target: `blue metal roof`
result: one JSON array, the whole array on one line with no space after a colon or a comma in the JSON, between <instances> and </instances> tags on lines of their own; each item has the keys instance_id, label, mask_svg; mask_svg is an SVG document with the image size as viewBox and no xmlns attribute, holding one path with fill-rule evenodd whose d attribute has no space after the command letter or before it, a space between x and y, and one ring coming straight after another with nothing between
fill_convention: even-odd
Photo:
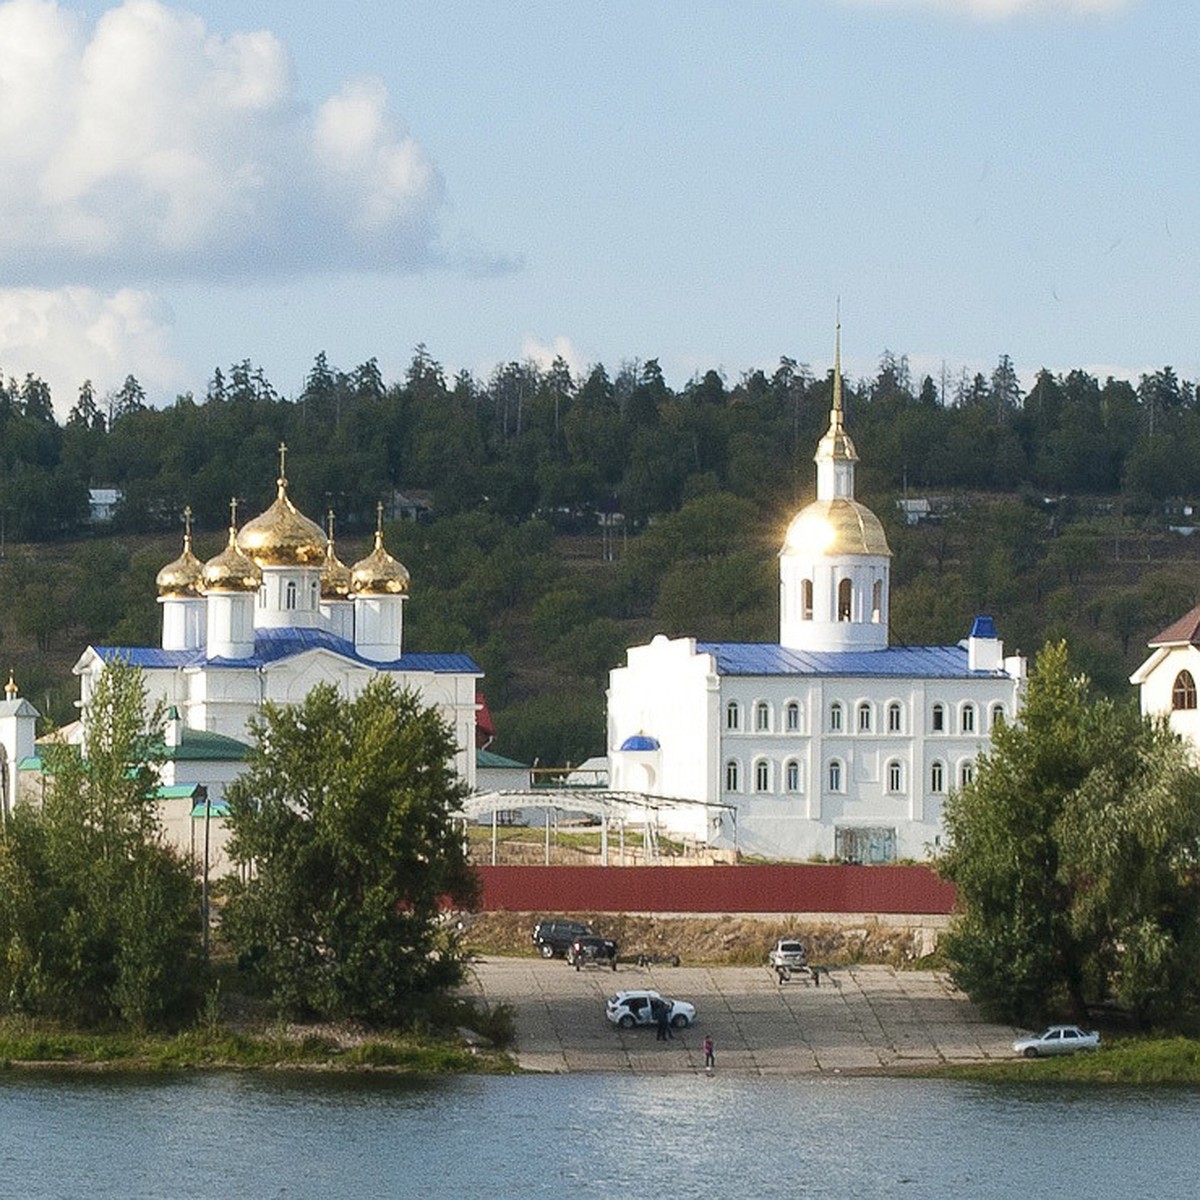
<instances>
[{"instance_id":1,"label":"blue metal roof","mask_svg":"<svg viewBox=\"0 0 1200 1200\"><path fill-rule=\"evenodd\" d=\"M873 651L800 651L785 648L777 644L753 643L697 643L697 651L715 657L717 674L735 676L772 675L943 678L983 678L996 676L1002 672L969 670L967 650L961 646L891 647Z\"/></svg>"},{"instance_id":2,"label":"blue metal roof","mask_svg":"<svg viewBox=\"0 0 1200 1200\"><path fill-rule=\"evenodd\" d=\"M291 627L256 630L254 653L245 659L210 658L202 651L165 650L153 647L93 647L106 663L118 658L142 669L172 669L179 668L234 669L257 668L315 650L322 649L372 669L404 672L455 673L483 675L483 671L470 655L458 653L407 653L395 660L379 662L361 656L350 641L323 630Z\"/></svg>"},{"instance_id":3,"label":"blue metal roof","mask_svg":"<svg viewBox=\"0 0 1200 1200\"><path fill-rule=\"evenodd\" d=\"M658 751L661 747L658 739L642 734L638 734L626 738L619 748L623 751Z\"/></svg>"}]
</instances>

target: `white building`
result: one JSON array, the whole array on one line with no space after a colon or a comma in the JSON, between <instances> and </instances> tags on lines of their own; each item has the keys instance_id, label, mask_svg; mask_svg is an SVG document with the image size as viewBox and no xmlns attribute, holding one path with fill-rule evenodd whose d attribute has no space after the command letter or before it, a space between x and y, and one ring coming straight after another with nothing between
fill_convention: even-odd
<instances>
[{"instance_id":1,"label":"white building","mask_svg":"<svg viewBox=\"0 0 1200 1200\"><path fill-rule=\"evenodd\" d=\"M1140 707L1143 714L1165 717L1171 729L1200 750L1200 710L1197 706L1197 679L1200 675L1200 605L1149 641L1151 654L1131 677L1131 682L1139 687Z\"/></svg>"},{"instance_id":2,"label":"white building","mask_svg":"<svg viewBox=\"0 0 1200 1200\"><path fill-rule=\"evenodd\" d=\"M266 702L300 703L317 683L331 683L347 700L355 697L377 676L386 675L440 713L453 729L457 746L455 766L460 777L473 787L476 767L476 685L483 672L467 654L407 653L403 646L403 612L411 581L407 569L384 549L381 516L372 551L350 569L337 559L332 536L300 513L288 497L282 446L277 496L269 510L237 529L235 509L225 550L204 564L193 553L188 525L181 556L157 574L158 600L163 610L160 647L88 646L77 662L83 715L104 664L121 659L141 669L151 705L162 700L168 711L163 785L203 784L214 802L242 769L249 739L249 722ZM190 820L167 812L167 828L191 829Z\"/></svg>"},{"instance_id":3,"label":"white building","mask_svg":"<svg viewBox=\"0 0 1200 1200\"><path fill-rule=\"evenodd\" d=\"M927 857L940 838L945 795L971 777L975 760L987 748L992 727L1016 713L1026 672L1023 658L1005 658L991 617L977 617L968 639L953 647L891 647L888 643L890 548L878 518L854 498L855 449L843 423L839 330L829 428L816 449L817 498L792 519L780 556L780 638L778 644L703 643L660 636L627 652L627 664L610 672L607 727L611 788L732 806L737 821L699 809L678 809L675 832L770 857L805 859L820 856L867 862Z\"/></svg>"}]
</instances>

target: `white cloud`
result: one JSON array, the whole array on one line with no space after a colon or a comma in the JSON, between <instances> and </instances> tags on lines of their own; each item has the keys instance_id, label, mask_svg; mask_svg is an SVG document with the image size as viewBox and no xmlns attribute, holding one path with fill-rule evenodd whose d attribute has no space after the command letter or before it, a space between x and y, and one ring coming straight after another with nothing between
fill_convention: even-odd
<instances>
[{"instance_id":1,"label":"white cloud","mask_svg":"<svg viewBox=\"0 0 1200 1200\"><path fill-rule=\"evenodd\" d=\"M57 290L34 289L0 289L0 374L20 378L31 372L50 384L57 414L62 418L76 401L80 384L90 378L98 397L119 386L132 370L150 395L170 393L178 388L186 372L167 347L172 314L160 300L145 292L125 288L107 296L89 288L71 287Z\"/></svg>"},{"instance_id":2,"label":"white cloud","mask_svg":"<svg viewBox=\"0 0 1200 1200\"><path fill-rule=\"evenodd\" d=\"M1112 13L1129 6L1135 0L842 0L842 2L861 7L890 8L932 8L958 15L988 19L1000 19L1023 14L1062 14L1084 16Z\"/></svg>"},{"instance_id":3,"label":"white cloud","mask_svg":"<svg viewBox=\"0 0 1200 1200\"><path fill-rule=\"evenodd\" d=\"M574 379L578 381L587 372L587 363L583 355L578 351L569 338L561 335L557 336L548 343L528 334L522 341L521 350L521 361L534 361L543 371L549 368L557 357L561 357L567 364Z\"/></svg>"},{"instance_id":4,"label":"white cloud","mask_svg":"<svg viewBox=\"0 0 1200 1200\"><path fill-rule=\"evenodd\" d=\"M269 31L216 35L197 16L154 0L130 0L105 12L93 26L49 0L7 0L0 5L0 265L10 279L41 284L107 276L146 278L206 274L224 277L311 269L359 267L418 268L437 258L437 219L444 200L441 178L426 151L389 111L386 90L378 81L349 82L312 115L297 101L286 49Z\"/></svg>"}]
</instances>

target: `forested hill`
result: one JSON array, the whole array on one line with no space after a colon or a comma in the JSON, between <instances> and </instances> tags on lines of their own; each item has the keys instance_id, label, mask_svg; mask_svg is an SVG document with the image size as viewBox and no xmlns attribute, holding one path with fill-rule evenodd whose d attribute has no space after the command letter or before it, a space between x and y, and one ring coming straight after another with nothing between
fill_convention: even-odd
<instances>
[{"instance_id":1,"label":"forested hill","mask_svg":"<svg viewBox=\"0 0 1200 1200\"><path fill-rule=\"evenodd\" d=\"M233 495L246 516L263 510L273 497L279 442L287 442L290 495L314 520L335 509L341 558L352 561L374 523L375 504L401 490L429 496L433 520L389 528L389 544L414 574L405 641L415 649L468 650L483 662L503 753L559 761L603 749L603 678L627 645L658 631L711 638L770 639L777 636L777 552L788 517L814 493L813 450L827 423L832 383L789 359L730 384L713 370L673 391L654 360L575 378L560 359L547 370L511 362L483 382L463 373L452 379L419 347L402 382L386 383L373 360L345 373L318 356L299 396L282 398L249 362L215 373L205 397L151 410L135 378L102 399L87 384L60 425L45 384L32 376L0 387L0 655L17 670L25 692L61 720L71 717L69 664L84 640L150 642L158 638L153 573L178 553L181 509L192 506L200 555L218 551ZM1165 367L1138 383L1042 372L1025 396L1006 357L991 374L914 385L903 359L885 352L875 378L846 385L847 424L860 454L858 495L884 519L895 555L891 637L906 643L957 641L977 610L995 614L1008 648L1032 653L1047 636L1067 636L1078 663L1117 694L1151 634L1193 605L1197 594L1194 544L1166 527L1189 524L1182 503L1200 492L1200 415L1195 388ZM88 486L116 486L123 496L110 526L88 527ZM905 528L895 505L900 496L930 500L933 520ZM597 514L622 514L616 537L601 541Z\"/></svg>"}]
</instances>

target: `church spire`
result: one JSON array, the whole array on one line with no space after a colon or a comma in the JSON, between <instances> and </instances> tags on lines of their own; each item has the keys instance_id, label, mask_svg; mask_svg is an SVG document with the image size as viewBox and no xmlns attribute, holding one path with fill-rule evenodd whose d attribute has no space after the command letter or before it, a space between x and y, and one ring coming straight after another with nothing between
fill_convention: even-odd
<instances>
[{"instance_id":1,"label":"church spire","mask_svg":"<svg viewBox=\"0 0 1200 1200\"><path fill-rule=\"evenodd\" d=\"M817 489L819 499L831 500L837 498L852 499L854 494L854 464L859 460L853 442L845 428L840 346L840 300L835 329L835 355L833 373L833 392L828 429L818 444L814 460L818 466Z\"/></svg>"}]
</instances>

